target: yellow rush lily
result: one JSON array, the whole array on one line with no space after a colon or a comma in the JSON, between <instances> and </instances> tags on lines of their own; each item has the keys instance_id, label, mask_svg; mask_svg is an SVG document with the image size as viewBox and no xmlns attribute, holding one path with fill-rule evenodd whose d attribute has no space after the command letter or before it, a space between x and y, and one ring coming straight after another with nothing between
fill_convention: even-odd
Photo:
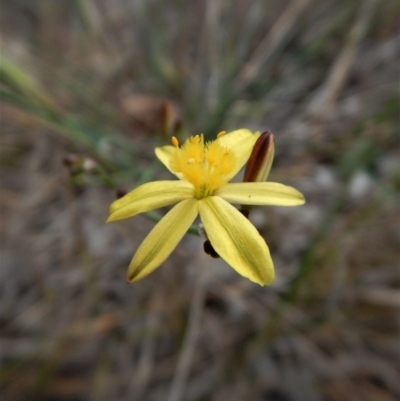
<instances>
[{"instance_id":1,"label":"yellow rush lily","mask_svg":"<svg viewBox=\"0 0 400 401\"><path fill-rule=\"evenodd\" d=\"M112 203L110 207L110 215L107 222L124 219L151 210L177 203L156 225L138 248L130 264L127 275L128 281L133 282L145 277L162 264L174 249L199 214L209 240L217 253L240 274L252 281L262 285L272 283L274 279L274 267L267 245L256 229L244 215L230 203L245 205L269 205L296 206L304 203L304 196L294 188L277 183L267 182L255 182L229 183L249 159L254 145L260 135L244 128L227 134L220 132L214 141L204 143L203 135L191 136L181 147L176 137L172 138L172 146L165 146L154 149L158 159L180 180L150 182L142 185Z\"/></svg>"}]
</instances>

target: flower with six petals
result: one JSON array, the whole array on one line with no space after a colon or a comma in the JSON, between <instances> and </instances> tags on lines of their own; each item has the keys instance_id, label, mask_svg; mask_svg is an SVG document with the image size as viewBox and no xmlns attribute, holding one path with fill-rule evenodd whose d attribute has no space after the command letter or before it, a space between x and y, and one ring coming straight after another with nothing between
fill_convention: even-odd
<instances>
[{"instance_id":1,"label":"flower with six petals","mask_svg":"<svg viewBox=\"0 0 400 401\"><path fill-rule=\"evenodd\" d=\"M295 206L305 203L302 194L293 188L282 184L269 182L255 182L229 183L249 159L254 145L260 135L243 128L227 134L221 132L214 141L204 143L203 135L192 136L180 147L177 138L172 138L172 146L165 146L154 149L158 159L180 180L150 182L140 186L111 204L108 222L124 219L151 210L177 203L156 225L138 248L130 264L127 275L128 281L133 282L145 277L160 265L172 252L199 214L202 223L213 248L238 273L252 281L262 285L272 283L274 279L274 267L267 245L254 226L230 203L242 205L268 205Z\"/></svg>"}]
</instances>

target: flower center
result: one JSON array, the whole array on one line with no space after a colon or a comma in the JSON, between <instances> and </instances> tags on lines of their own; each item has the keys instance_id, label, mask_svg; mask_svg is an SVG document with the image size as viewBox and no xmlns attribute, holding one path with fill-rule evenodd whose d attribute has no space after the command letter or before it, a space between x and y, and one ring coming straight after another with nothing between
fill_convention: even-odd
<instances>
[{"instance_id":1,"label":"flower center","mask_svg":"<svg viewBox=\"0 0 400 401\"><path fill-rule=\"evenodd\" d=\"M226 184L230 178L230 174L234 169L237 161L229 148L223 146L219 140L226 132L220 132L216 140L205 143L203 135L199 135L193 136L186 140L184 144L180 147L177 139L173 136L172 141L177 150L171 160L170 165L171 169L176 173L180 173L183 179L193 184L196 198L200 199L212 195L216 189Z\"/></svg>"}]
</instances>

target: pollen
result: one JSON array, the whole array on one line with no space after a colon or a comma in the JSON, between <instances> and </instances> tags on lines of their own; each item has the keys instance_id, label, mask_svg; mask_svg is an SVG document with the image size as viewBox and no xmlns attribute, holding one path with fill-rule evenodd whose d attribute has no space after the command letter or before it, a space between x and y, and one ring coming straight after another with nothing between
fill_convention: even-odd
<instances>
[{"instance_id":1,"label":"pollen","mask_svg":"<svg viewBox=\"0 0 400 401\"><path fill-rule=\"evenodd\" d=\"M226 184L229 180L230 176L236 165L236 160L234 155L231 150L221 144L219 140L226 132L222 131L217 136L216 140L204 143L204 135L195 135L186 140L180 148L177 138L173 137L172 142L177 149L170 163L171 170L181 175L183 179L191 183L195 189L195 196L199 199L212 195L216 189Z\"/></svg>"}]
</instances>

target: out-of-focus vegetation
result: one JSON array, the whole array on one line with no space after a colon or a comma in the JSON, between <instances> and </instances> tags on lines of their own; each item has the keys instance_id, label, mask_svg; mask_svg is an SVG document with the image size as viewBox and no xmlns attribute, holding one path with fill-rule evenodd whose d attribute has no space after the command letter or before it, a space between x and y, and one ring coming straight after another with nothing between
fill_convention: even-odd
<instances>
[{"instance_id":1,"label":"out-of-focus vegetation","mask_svg":"<svg viewBox=\"0 0 400 401\"><path fill-rule=\"evenodd\" d=\"M399 3L394 0L271 0L209 1L111 0L17 0L5 2L1 9L1 48L0 81L1 116L0 159L1 174L0 385L3 400L73 401L79 400L202 401L393 401L400 398L399 296L399 220L398 199L400 187L399 101ZM117 194L149 180L170 177L153 155L154 146L169 143L172 134L182 138L201 131L210 139L219 131L240 128L274 132L277 152L270 180L293 185L306 195L307 205L297 208L255 208L250 217L269 245L278 275L274 286L261 288L243 279L225 264L204 254L200 238L188 235L173 254L155 273L135 285L127 285L124 274L134 251L157 219L155 214L105 226L109 204Z\"/></svg>"}]
</instances>

